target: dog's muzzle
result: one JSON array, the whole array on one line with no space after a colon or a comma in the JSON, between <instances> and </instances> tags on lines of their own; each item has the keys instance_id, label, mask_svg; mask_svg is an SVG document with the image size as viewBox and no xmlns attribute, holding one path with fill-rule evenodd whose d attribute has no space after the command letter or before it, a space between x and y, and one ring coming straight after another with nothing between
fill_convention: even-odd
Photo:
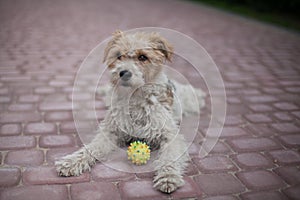
<instances>
[{"instance_id":1,"label":"dog's muzzle","mask_svg":"<svg viewBox=\"0 0 300 200\"><path fill-rule=\"evenodd\" d=\"M132 73L131 72L127 70L124 70L120 72L119 75L122 81L126 81L130 80L131 76L132 78Z\"/></svg>"}]
</instances>

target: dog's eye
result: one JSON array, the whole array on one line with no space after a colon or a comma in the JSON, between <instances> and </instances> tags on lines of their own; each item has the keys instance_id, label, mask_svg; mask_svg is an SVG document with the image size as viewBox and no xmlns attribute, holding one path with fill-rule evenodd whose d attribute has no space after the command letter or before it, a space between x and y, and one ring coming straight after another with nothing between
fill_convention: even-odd
<instances>
[{"instance_id":1,"label":"dog's eye","mask_svg":"<svg viewBox=\"0 0 300 200\"><path fill-rule=\"evenodd\" d=\"M116 57L118 58L116 59L121 60L122 59L122 55L120 55Z\"/></svg>"},{"instance_id":2,"label":"dog's eye","mask_svg":"<svg viewBox=\"0 0 300 200\"><path fill-rule=\"evenodd\" d=\"M143 62L147 60L148 60L147 56L143 55L139 55L138 60Z\"/></svg>"}]
</instances>

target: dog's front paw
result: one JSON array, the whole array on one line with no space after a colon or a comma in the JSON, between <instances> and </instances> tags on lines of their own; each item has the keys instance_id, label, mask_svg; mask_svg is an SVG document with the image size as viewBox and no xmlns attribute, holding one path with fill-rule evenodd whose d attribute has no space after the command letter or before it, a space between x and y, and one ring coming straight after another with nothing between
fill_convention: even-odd
<instances>
[{"instance_id":1,"label":"dog's front paw","mask_svg":"<svg viewBox=\"0 0 300 200\"><path fill-rule=\"evenodd\" d=\"M158 174L154 179L154 187L162 192L166 193L170 193L174 192L177 188L183 185L184 185L184 181L181 176L175 174L171 174L161 175Z\"/></svg>"},{"instance_id":2,"label":"dog's front paw","mask_svg":"<svg viewBox=\"0 0 300 200\"><path fill-rule=\"evenodd\" d=\"M89 167L85 167L81 164L73 160L69 159L63 159L59 161L57 161L55 162L56 170L59 176L66 176L64 177L73 176L77 176L81 175L84 171L90 169Z\"/></svg>"}]
</instances>

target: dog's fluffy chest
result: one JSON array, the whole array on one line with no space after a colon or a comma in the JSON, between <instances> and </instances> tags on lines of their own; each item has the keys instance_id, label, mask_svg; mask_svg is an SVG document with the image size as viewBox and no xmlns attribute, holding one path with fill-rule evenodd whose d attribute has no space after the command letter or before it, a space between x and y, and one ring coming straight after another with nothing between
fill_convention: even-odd
<instances>
[{"instance_id":1,"label":"dog's fluffy chest","mask_svg":"<svg viewBox=\"0 0 300 200\"><path fill-rule=\"evenodd\" d=\"M116 132L122 133L124 138L124 134L137 138L144 138L147 140L152 140L156 138L160 137L161 131L168 117L165 116L167 112L172 112L173 94L169 87L165 85L148 85L144 86L134 93L127 99L122 99L126 102L119 103L116 107L112 106L111 113L112 119L112 123L115 124Z\"/></svg>"}]
</instances>

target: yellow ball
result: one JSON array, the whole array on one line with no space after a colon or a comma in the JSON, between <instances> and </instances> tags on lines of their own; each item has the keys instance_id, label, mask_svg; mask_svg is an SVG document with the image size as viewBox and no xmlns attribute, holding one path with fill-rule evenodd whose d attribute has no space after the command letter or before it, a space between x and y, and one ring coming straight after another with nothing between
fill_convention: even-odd
<instances>
[{"instance_id":1,"label":"yellow ball","mask_svg":"<svg viewBox=\"0 0 300 200\"><path fill-rule=\"evenodd\" d=\"M149 147L146 143L139 141L134 141L136 142L132 142L128 148L127 152L128 158L134 164L139 165L146 164L147 162L150 158L150 151Z\"/></svg>"}]
</instances>

